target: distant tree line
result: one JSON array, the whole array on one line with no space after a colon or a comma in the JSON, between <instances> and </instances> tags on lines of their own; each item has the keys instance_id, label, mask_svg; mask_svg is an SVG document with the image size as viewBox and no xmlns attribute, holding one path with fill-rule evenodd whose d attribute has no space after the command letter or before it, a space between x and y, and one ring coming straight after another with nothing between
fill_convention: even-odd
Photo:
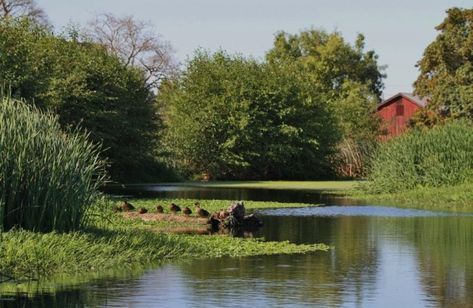
<instances>
[{"instance_id":1,"label":"distant tree line","mask_svg":"<svg viewBox=\"0 0 473 308\"><path fill-rule=\"evenodd\" d=\"M11 89L13 97L20 97L42 109L57 114L63 129L80 128L89 132L92 142L103 144L103 157L107 159L112 179L123 182L169 179L170 169L186 178L239 179L318 179L342 176L365 176L370 156L377 145L379 120L375 113L382 91L385 76L374 51L365 51L365 38L361 34L353 44L348 43L340 33L310 29L294 34L280 32L275 37L273 46L262 60L227 53L223 49L214 53L199 49L180 69L174 59L171 46L156 33L150 24L128 17L117 17L110 14L100 14L83 28L69 27L60 35L54 33L43 10L32 0L0 0L0 83ZM421 73L415 84L417 94L431 97L430 113L453 117L472 117L472 10L452 8L439 28L440 34L427 48L419 66ZM420 121L429 118L421 115Z\"/></svg>"},{"instance_id":2,"label":"distant tree line","mask_svg":"<svg viewBox=\"0 0 473 308\"><path fill-rule=\"evenodd\" d=\"M167 79L162 85L158 99L164 116L164 145L170 152L169 158L173 165L187 176L208 177L215 179L309 179L332 178L337 176L338 168L348 158L340 154L347 142L352 141L352 146L361 148L373 145L378 132L378 121L374 113L382 88L382 75L375 52L364 50L364 37L360 34L354 46L347 43L340 34L310 29L295 35L280 33L276 36L273 48L268 52L264 62L238 55L234 56L222 51L211 53L199 50L176 79Z\"/></svg>"}]
</instances>

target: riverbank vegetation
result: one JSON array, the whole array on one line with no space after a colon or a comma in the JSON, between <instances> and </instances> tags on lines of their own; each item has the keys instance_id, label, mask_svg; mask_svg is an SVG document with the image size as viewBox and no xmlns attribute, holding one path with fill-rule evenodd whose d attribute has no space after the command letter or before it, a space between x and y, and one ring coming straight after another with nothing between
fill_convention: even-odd
<instances>
[{"instance_id":1,"label":"riverbank vegetation","mask_svg":"<svg viewBox=\"0 0 473 308\"><path fill-rule=\"evenodd\" d=\"M98 189L104 182L105 175L104 170L105 164L99 158L100 148L89 141L86 135L75 129L66 134L61 130L57 117L40 112L37 108L28 105L23 101L16 100L7 96L0 99L0 146L2 158L0 160L0 231L7 231L13 228L20 228L35 231L67 231L77 229L88 223L87 207L94 202L98 193Z\"/></svg>"},{"instance_id":2,"label":"riverbank vegetation","mask_svg":"<svg viewBox=\"0 0 473 308\"><path fill-rule=\"evenodd\" d=\"M198 182L192 182L172 183L178 186L182 186L226 188L244 188L267 189L297 190L314 190L326 192L334 192L342 190L346 190L355 189L360 182L361 181L350 181L220 181Z\"/></svg>"},{"instance_id":3,"label":"riverbank vegetation","mask_svg":"<svg viewBox=\"0 0 473 308\"><path fill-rule=\"evenodd\" d=\"M255 255L302 253L328 250L327 246L322 244L298 245L287 242L266 242L259 239L246 239L220 235L207 235L175 234L168 232L163 232L171 226L175 228L188 228L193 226L186 221L145 221L139 218L131 219L120 213L114 213L113 209L118 201L107 199L102 199L90 209L93 219L80 231L65 233L39 233L21 230L14 230L0 234L0 279L5 280L14 279L13 282L25 279L49 279L55 276L73 276L90 272L107 272L114 269L129 270L147 267L171 261L227 256L237 257ZM153 213L157 204L162 204L167 208L170 203L174 202L180 205L193 207L194 200L129 200L137 207L144 207ZM266 202L247 202L246 207L250 209L290 206L309 206L306 204L289 204ZM228 207L229 201L213 200L202 202L202 206L211 212L219 209Z\"/></svg>"},{"instance_id":4,"label":"riverbank vegetation","mask_svg":"<svg viewBox=\"0 0 473 308\"><path fill-rule=\"evenodd\" d=\"M373 157L368 181L361 183L356 191L349 193L352 197L361 199L371 203L438 210L459 211L473 211L473 126L470 120L449 120L445 124L436 126L430 129L422 128L413 129L401 136L382 144Z\"/></svg>"}]
</instances>

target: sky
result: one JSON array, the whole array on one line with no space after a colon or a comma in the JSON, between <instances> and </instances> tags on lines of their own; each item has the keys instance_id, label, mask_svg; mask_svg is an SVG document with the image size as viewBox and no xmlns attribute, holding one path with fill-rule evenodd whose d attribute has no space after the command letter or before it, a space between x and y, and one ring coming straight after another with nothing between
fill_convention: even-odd
<instances>
[{"instance_id":1,"label":"sky","mask_svg":"<svg viewBox=\"0 0 473 308\"><path fill-rule=\"evenodd\" d=\"M223 49L231 53L239 53L261 59L272 46L275 33L282 31L293 33L310 28L341 32L348 42L353 43L358 33L364 34L366 39L366 50L374 50L379 56L379 64L387 66L385 70L386 76L383 96L386 98L399 92L412 92L412 84L417 77L418 71L414 64L421 58L426 46L435 39L437 33L435 27L444 20L446 10L451 7L473 8L471 0L340 0L132 0L37 0L38 5L43 8L57 31L71 22L84 25L98 13L112 13L119 16L131 15L140 20L151 22L159 34L173 46L177 60L183 63L200 47L212 51Z\"/></svg>"}]
</instances>

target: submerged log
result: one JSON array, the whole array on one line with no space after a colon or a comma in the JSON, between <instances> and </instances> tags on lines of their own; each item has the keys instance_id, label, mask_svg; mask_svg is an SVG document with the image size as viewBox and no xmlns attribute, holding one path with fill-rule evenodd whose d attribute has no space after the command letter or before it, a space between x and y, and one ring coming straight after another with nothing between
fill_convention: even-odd
<instances>
[{"instance_id":1,"label":"submerged log","mask_svg":"<svg viewBox=\"0 0 473 308\"><path fill-rule=\"evenodd\" d=\"M252 233L257 231L263 225L262 221L253 214L245 216L246 211L244 205L242 201L234 202L225 210L221 210L216 212L212 214L208 221L210 231L213 233L221 232L219 233L228 233L234 236L242 236L246 234L252 236Z\"/></svg>"}]
</instances>

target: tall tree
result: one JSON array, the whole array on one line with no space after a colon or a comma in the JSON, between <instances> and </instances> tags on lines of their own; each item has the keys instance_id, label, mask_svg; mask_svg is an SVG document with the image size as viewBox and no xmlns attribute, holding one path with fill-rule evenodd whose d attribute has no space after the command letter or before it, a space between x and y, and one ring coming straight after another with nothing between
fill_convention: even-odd
<instances>
[{"instance_id":1,"label":"tall tree","mask_svg":"<svg viewBox=\"0 0 473 308\"><path fill-rule=\"evenodd\" d=\"M146 73L146 81L150 86L155 87L161 82L163 78L167 77L173 73L177 67L176 61L173 57L173 51L170 44L162 39L159 34L154 31L153 26L149 23L137 20L131 16L119 17L109 14L101 14L91 21L87 30L87 35L94 41L106 47L109 52L116 55L122 59L126 66L134 66L142 68Z\"/></svg>"},{"instance_id":2,"label":"tall tree","mask_svg":"<svg viewBox=\"0 0 473 308\"><path fill-rule=\"evenodd\" d=\"M47 24L48 22L47 17L43 9L38 6L34 0L0 0L0 18L13 17L26 17L33 21L37 22L41 24Z\"/></svg>"},{"instance_id":3,"label":"tall tree","mask_svg":"<svg viewBox=\"0 0 473 308\"><path fill-rule=\"evenodd\" d=\"M334 158L334 166L338 166L339 173L344 176L363 176L366 172L366 163L369 159L369 154L376 141L378 133L379 121L374 115L375 109L383 88L383 68L377 64L378 57L374 51L365 51L365 39L363 35L359 35L354 45L347 43L339 32L330 33L323 31L311 29L297 34L289 34L282 32L276 35L273 48L268 52L266 58L270 65L280 67L294 67L307 78L308 82L319 98L335 116L340 136L340 142L338 146L338 153Z\"/></svg>"},{"instance_id":4,"label":"tall tree","mask_svg":"<svg viewBox=\"0 0 473 308\"><path fill-rule=\"evenodd\" d=\"M280 68L239 56L231 56L222 51L212 54L201 51L190 61L181 78L177 81L164 83L160 91L159 98L165 107L166 144L171 151L174 163L189 175L207 175L212 178L241 179L320 178L330 175L329 157L333 153L338 134L334 125L333 115L326 108L304 74L288 66Z\"/></svg>"},{"instance_id":5,"label":"tall tree","mask_svg":"<svg viewBox=\"0 0 473 308\"><path fill-rule=\"evenodd\" d=\"M416 94L430 98L431 102L427 107L431 110L446 115L457 118L462 117L473 118L473 9L450 8L447 12L447 16L441 24L435 28L440 32L436 38L425 50L422 58L417 64L420 70L420 74L414 84Z\"/></svg>"}]
</instances>

